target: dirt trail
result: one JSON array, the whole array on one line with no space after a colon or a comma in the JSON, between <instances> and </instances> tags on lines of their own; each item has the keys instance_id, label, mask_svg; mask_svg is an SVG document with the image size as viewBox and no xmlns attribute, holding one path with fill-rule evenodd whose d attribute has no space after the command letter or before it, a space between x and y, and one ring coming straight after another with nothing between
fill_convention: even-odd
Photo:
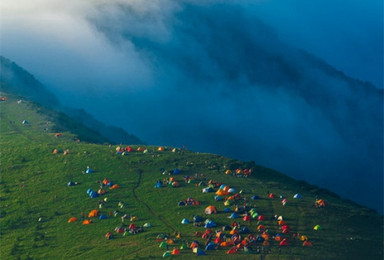
<instances>
[{"instance_id":1,"label":"dirt trail","mask_svg":"<svg viewBox=\"0 0 384 260\"><path fill-rule=\"evenodd\" d=\"M163 223L173 231L176 231L176 229L162 217L157 213L144 201L137 196L136 190L141 184L142 174L142 170L138 169L137 172L139 176L138 182L137 183L133 188L132 190L134 198L139 202L144 205L147 209Z\"/></svg>"}]
</instances>

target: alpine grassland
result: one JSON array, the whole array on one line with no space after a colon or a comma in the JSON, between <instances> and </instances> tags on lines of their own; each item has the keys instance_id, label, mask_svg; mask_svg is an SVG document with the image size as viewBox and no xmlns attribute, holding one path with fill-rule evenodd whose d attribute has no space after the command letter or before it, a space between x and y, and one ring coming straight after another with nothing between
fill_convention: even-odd
<instances>
[{"instance_id":1,"label":"alpine grassland","mask_svg":"<svg viewBox=\"0 0 384 260\"><path fill-rule=\"evenodd\" d=\"M91 130L68 117L8 93L1 93L6 100L0 102L1 126L0 130L1 164L0 195L0 245L1 259L159 259L178 248L181 254L168 256L177 259L193 259L197 257L214 259L383 259L383 216L374 211L339 197L334 193L250 162L244 162L218 155L201 153L183 148L143 146L125 144L112 145L98 134L96 129ZM240 225L236 232L241 241L248 237L247 243L237 246L236 254L226 254L232 247L219 246L213 250L206 250L205 245L209 239L201 237L208 230L202 225L193 225L194 216L200 216L203 221L210 220L217 224L212 228L211 243L215 240L217 231L236 222ZM182 245L189 245L195 240L206 255L197 255L191 248L181 249ZM232 188L233 192L215 199L216 193L221 185ZM205 207L216 206L217 214L205 215ZM231 230L221 232L221 239L231 241ZM91 198L89 189L106 191L95 198ZM277 224L279 215L289 228L288 232ZM251 174L247 177L242 173L235 174L237 169L251 169ZM189 198L193 198L196 205L179 205L180 200L184 202ZM243 221L243 216L253 208L251 221ZM327 204L323 207L315 207L315 199L321 199ZM98 217L88 217L91 210L98 210ZM239 217L234 219L228 218L237 208ZM313 246L302 246L306 237ZM135 232L127 231L133 222L136 227ZM213 192L201 192L211 184ZM284 237L289 246L279 246ZM253 242L251 234L262 239ZM92 224L84 225L83 220L92 220ZM161 188L154 188L158 181L162 182ZM185 218L189 220L190 224L180 223ZM129 146L133 151L127 152L122 151ZM301 199L292 198L296 194L301 194ZM108 232L112 233L111 239L105 238ZM74 216L78 221L67 223ZM266 220L256 220L261 214ZM227 206L232 212L223 212ZM287 199L287 203L283 206L282 199ZM268 198L273 193L276 197ZM107 218L100 219L101 214ZM317 225L322 227L315 231Z\"/></svg>"}]
</instances>

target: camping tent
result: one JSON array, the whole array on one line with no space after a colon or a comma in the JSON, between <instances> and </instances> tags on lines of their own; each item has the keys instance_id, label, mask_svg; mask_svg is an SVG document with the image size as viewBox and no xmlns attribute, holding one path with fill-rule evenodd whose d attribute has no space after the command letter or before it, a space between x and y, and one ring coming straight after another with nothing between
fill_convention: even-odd
<instances>
[{"instance_id":1,"label":"camping tent","mask_svg":"<svg viewBox=\"0 0 384 260\"><path fill-rule=\"evenodd\" d=\"M216 226L217 224L213 221L211 220L207 222L204 227L207 228L211 228Z\"/></svg>"},{"instance_id":2,"label":"camping tent","mask_svg":"<svg viewBox=\"0 0 384 260\"><path fill-rule=\"evenodd\" d=\"M216 248L216 247L215 243L211 242L209 242L205 248L205 250L215 250Z\"/></svg>"},{"instance_id":3,"label":"camping tent","mask_svg":"<svg viewBox=\"0 0 384 260\"><path fill-rule=\"evenodd\" d=\"M175 248L174 248L171 254L174 255L179 255L180 253L179 249Z\"/></svg>"},{"instance_id":4,"label":"camping tent","mask_svg":"<svg viewBox=\"0 0 384 260\"><path fill-rule=\"evenodd\" d=\"M98 197L98 193L94 191L91 191L89 194L90 197L93 198L97 198Z\"/></svg>"},{"instance_id":5,"label":"camping tent","mask_svg":"<svg viewBox=\"0 0 384 260\"><path fill-rule=\"evenodd\" d=\"M223 197L217 195L213 198L217 201L219 201L223 200Z\"/></svg>"},{"instance_id":6,"label":"camping tent","mask_svg":"<svg viewBox=\"0 0 384 260\"><path fill-rule=\"evenodd\" d=\"M75 217L71 217L68 221L68 223L72 223L77 221L77 218Z\"/></svg>"},{"instance_id":7,"label":"camping tent","mask_svg":"<svg viewBox=\"0 0 384 260\"><path fill-rule=\"evenodd\" d=\"M83 225L87 225L92 223L92 220L89 220L87 219L82 222Z\"/></svg>"},{"instance_id":8,"label":"camping tent","mask_svg":"<svg viewBox=\"0 0 384 260\"><path fill-rule=\"evenodd\" d=\"M261 215L259 215L257 219L257 220L261 221L265 221L266 220L265 216Z\"/></svg>"},{"instance_id":9,"label":"camping tent","mask_svg":"<svg viewBox=\"0 0 384 260\"><path fill-rule=\"evenodd\" d=\"M288 246L288 242L287 238L285 238L278 244L281 246Z\"/></svg>"},{"instance_id":10,"label":"camping tent","mask_svg":"<svg viewBox=\"0 0 384 260\"><path fill-rule=\"evenodd\" d=\"M213 188L209 187L207 187L203 189L202 192L205 193L213 192L214 191Z\"/></svg>"},{"instance_id":11,"label":"camping tent","mask_svg":"<svg viewBox=\"0 0 384 260\"><path fill-rule=\"evenodd\" d=\"M255 195L250 198L253 200L257 200L261 198L257 195Z\"/></svg>"},{"instance_id":12,"label":"camping tent","mask_svg":"<svg viewBox=\"0 0 384 260\"><path fill-rule=\"evenodd\" d=\"M301 195L297 193L298 194L296 194L292 197L295 199L300 199L303 197Z\"/></svg>"},{"instance_id":13,"label":"camping tent","mask_svg":"<svg viewBox=\"0 0 384 260\"><path fill-rule=\"evenodd\" d=\"M208 206L205 210L205 214L212 214L217 213L217 210L215 206Z\"/></svg>"},{"instance_id":14,"label":"camping tent","mask_svg":"<svg viewBox=\"0 0 384 260\"><path fill-rule=\"evenodd\" d=\"M227 207L224 209L224 212L229 213L227 212L231 212L231 209Z\"/></svg>"},{"instance_id":15,"label":"camping tent","mask_svg":"<svg viewBox=\"0 0 384 260\"><path fill-rule=\"evenodd\" d=\"M320 225L316 225L313 229L315 230L319 230L322 229Z\"/></svg>"},{"instance_id":16,"label":"camping tent","mask_svg":"<svg viewBox=\"0 0 384 260\"><path fill-rule=\"evenodd\" d=\"M188 219L186 218L185 218L180 222L183 224L189 224L190 223Z\"/></svg>"},{"instance_id":17,"label":"camping tent","mask_svg":"<svg viewBox=\"0 0 384 260\"><path fill-rule=\"evenodd\" d=\"M101 214L99 218L99 220L102 220L107 219L107 216L103 214Z\"/></svg>"},{"instance_id":18,"label":"camping tent","mask_svg":"<svg viewBox=\"0 0 384 260\"><path fill-rule=\"evenodd\" d=\"M234 218L238 218L240 216L235 212L233 212L229 217L229 218L234 219Z\"/></svg>"},{"instance_id":19,"label":"camping tent","mask_svg":"<svg viewBox=\"0 0 384 260\"><path fill-rule=\"evenodd\" d=\"M88 216L89 218L93 217L97 217L99 213L99 211L97 210L94 210L90 211L90 212Z\"/></svg>"},{"instance_id":20,"label":"camping tent","mask_svg":"<svg viewBox=\"0 0 384 260\"><path fill-rule=\"evenodd\" d=\"M235 246L233 247L226 252L228 254L236 254L237 253L237 249Z\"/></svg>"}]
</instances>

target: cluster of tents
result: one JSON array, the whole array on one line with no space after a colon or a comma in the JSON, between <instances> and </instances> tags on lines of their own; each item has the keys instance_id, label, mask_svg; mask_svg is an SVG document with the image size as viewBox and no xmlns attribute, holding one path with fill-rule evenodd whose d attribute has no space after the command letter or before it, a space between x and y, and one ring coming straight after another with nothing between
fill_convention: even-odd
<instances>
[{"instance_id":1,"label":"cluster of tents","mask_svg":"<svg viewBox=\"0 0 384 260\"><path fill-rule=\"evenodd\" d=\"M213 214L230 213L228 218L234 221L231 225L226 225L219 229L214 231L211 229L219 227L214 220L208 218L204 220L199 216L194 216L192 221L187 218L183 218L180 223L184 225L190 224L193 222L195 226L200 226L206 228L205 232L196 231L195 236L208 240L203 248L198 241L193 241L190 245L182 244L180 248L176 248L172 251L166 251L162 257L166 257L180 254L181 250L188 248L192 249L197 255L205 255L210 250L215 250L219 248L227 248L226 254L237 254L240 250L246 253L251 253L253 246L269 246L272 242L280 247L290 246L292 233L290 225L284 220L283 216L275 216L274 218L277 222L278 232L272 232L265 223L268 223L267 217L259 213L256 208L250 208L245 202L244 207L238 207L236 201L242 200L241 192L237 194L235 189L223 184L210 180L208 186L203 189L203 193L211 192L215 192L215 201L224 200L225 210L219 212L216 206L210 205L204 209L204 213L208 216ZM304 234L296 238L294 233L293 237L301 241L303 247L313 246L312 242ZM281 195L277 196L273 193L268 193L267 197L270 199L280 198L283 206L287 205L288 199ZM248 228L245 224L253 221L257 222L254 233ZM169 243L163 239L159 247L164 248L168 248ZM191 197L184 201L180 201L178 205L187 205L186 201L194 201ZM298 193L292 196L294 200L302 199L302 195ZM252 195L251 200L261 200L260 196ZM231 210L229 206L236 203L236 210ZM316 225L313 230L320 230L322 226ZM236 222L236 219L241 219L244 223ZM325 204L320 199L319 203Z\"/></svg>"},{"instance_id":2,"label":"cluster of tents","mask_svg":"<svg viewBox=\"0 0 384 260\"><path fill-rule=\"evenodd\" d=\"M116 154L127 155L128 155L128 153L136 152L147 153L151 152L148 148L140 147L136 148L136 149L130 146L123 147L119 146L117 146L116 149ZM161 152L167 150L168 149L162 146L159 146L157 149L157 151ZM176 148L171 149L172 152L176 152L178 149Z\"/></svg>"},{"instance_id":3,"label":"cluster of tents","mask_svg":"<svg viewBox=\"0 0 384 260\"><path fill-rule=\"evenodd\" d=\"M228 169L225 171L226 176L227 175L232 175L236 176L240 177L238 176L249 177L251 175L252 171L252 169L245 168L245 169L238 168L234 170Z\"/></svg>"}]
</instances>

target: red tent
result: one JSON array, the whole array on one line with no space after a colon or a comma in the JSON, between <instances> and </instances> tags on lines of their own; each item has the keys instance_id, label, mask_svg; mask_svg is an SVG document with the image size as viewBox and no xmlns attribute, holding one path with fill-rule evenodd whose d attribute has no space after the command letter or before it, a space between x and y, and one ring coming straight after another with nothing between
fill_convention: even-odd
<instances>
[{"instance_id":1,"label":"red tent","mask_svg":"<svg viewBox=\"0 0 384 260\"><path fill-rule=\"evenodd\" d=\"M247 215L245 217L244 215L243 221L251 221L251 216Z\"/></svg>"},{"instance_id":2,"label":"red tent","mask_svg":"<svg viewBox=\"0 0 384 260\"><path fill-rule=\"evenodd\" d=\"M257 219L257 220L261 221L265 221L266 220L265 216L261 215L259 215Z\"/></svg>"},{"instance_id":3,"label":"red tent","mask_svg":"<svg viewBox=\"0 0 384 260\"><path fill-rule=\"evenodd\" d=\"M132 222L129 226L129 229L136 229L136 225L133 223Z\"/></svg>"},{"instance_id":4,"label":"red tent","mask_svg":"<svg viewBox=\"0 0 384 260\"><path fill-rule=\"evenodd\" d=\"M288 242L287 238L284 238L280 243L279 245L282 246L288 246Z\"/></svg>"},{"instance_id":5,"label":"red tent","mask_svg":"<svg viewBox=\"0 0 384 260\"><path fill-rule=\"evenodd\" d=\"M235 246L233 247L226 252L228 254L236 254L237 253L237 249Z\"/></svg>"}]
</instances>

